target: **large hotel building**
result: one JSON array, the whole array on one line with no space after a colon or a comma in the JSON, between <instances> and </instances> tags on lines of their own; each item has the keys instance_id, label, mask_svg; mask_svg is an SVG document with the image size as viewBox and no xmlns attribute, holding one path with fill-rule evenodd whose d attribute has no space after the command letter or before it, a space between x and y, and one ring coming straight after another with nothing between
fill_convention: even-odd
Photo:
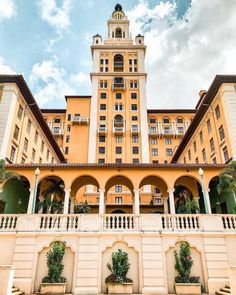
<instances>
[{"instance_id":1,"label":"large hotel building","mask_svg":"<svg viewBox=\"0 0 236 295\"><path fill-rule=\"evenodd\" d=\"M174 293L174 279L175 275L173 253L182 240L190 243L195 263L193 269L194 274L200 276L202 285L206 293L212 294L229 283L228 269L236 265L236 235L235 195L229 192L218 194L217 187L220 173L229 162L236 159L236 75L216 75L208 90L200 90L198 103L194 109L147 109L145 58L146 48L143 36L139 34L133 40L129 30L129 20L118 3L108 22L108 32L106 40L98 34L93 37L92 50L91 95L65 95L66 109L40 109L22 75L0 75L0 158L6 161L8 170L15 172L20 176L0 183L0 251L7 254L0 257L0 265L11 265L15 268L14 284L28 294L38 291L42 279L46 274L45 254L54 240L67 241L64 276L68 279L67 292L78 294L106 293L105 278L108 272L106 265L113 251L120 248L128 252L131 264L130 277L134 280L133 293L154 294ZM186 212L186 199L196 202L198 208ZM51 199L51 206L46 206L47 198Z\"/></svg>"}]
</instances>

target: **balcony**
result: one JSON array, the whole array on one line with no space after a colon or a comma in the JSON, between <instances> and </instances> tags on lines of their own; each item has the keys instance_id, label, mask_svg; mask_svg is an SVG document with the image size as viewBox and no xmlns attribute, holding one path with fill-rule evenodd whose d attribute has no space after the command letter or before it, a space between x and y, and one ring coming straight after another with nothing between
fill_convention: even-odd
<instances>
[{"instance_id":1,"label":"balcony","mask_svg":"<svg viewBox=\"0 0 236 295\"><path fill-rule=\"evenodd\" d=\"M64 130L61 128L54 128L56 127L52 128L52 130L51 130L53 135L56 137L61 137L59 136L63 137L64 133Z\"/></svg>"},{"instance_id":2,"label":"balcony","mask_svg":"<svg viewBox=\"0 0 236 295\"><path fill-rule=\"evenodd\" d=\"M89 118L87 117L80 116L74 115L72 118L72 124L85 125L89 125Z\"/></svg>"},{"instance_id":3,"label":"balcony","mask_svg":"<svg viewBox=\"0 0 236 295\"><path fill-rule=\"evenodd\" d=\"M107 133L107 128L105 124L100 124L98 128L98 134L101 135L106 135Z\"/></svg>"},{"instance_id":4,"label":"balcony","mask_svg":"<svg viewBox=\"0 0 236 295\"><path fill-rule=\"evenodd\" d=\"M75 232L100 232L108 231L112 232L131 231L142 232L146 231L167 232L199 232L206 233L210 232L219 234L219 232L225 233L226 232L236 233L236 215L196 214L143 214L139 215L129 214L107 214L103 215L93 214L53 214L55 215L49 214L18 214L2 214L0 217L0 232L6 233L7 232L49 232Z\"/></svg>"},{"instance_id":5,"label":"balcony","mask_svg":"<svg viewBox=\"0 0 236 295\"><path fill-rule=\"evenodd\" d=\"M117 78L114 78L112 86L112 90L125 90L125 82L124 78L120 77L115 77Z\"/></svg>"},{"instance_id":6,"label":"balcony","mask_svg":"<svg viewBox=\"0 0 236 295\"><path fill-rule=\"evenodd\" d=\"M151 136L152 138L152 136L156 137L156 136L161 134L159 129L155 128L156 129L152 128L149 128L149 136Z\"/></svg>"},{"instance_id":7,"label":"balcony","mask_svg":"<svg viewBox=\"0 0 236 295\"><path fill-rule=\"evenodd\" d=\"M124 64L123 61L115 61L114 64L114 72L123 72L124 68Z\"/></svg>"},{"instance_id":8,"label":"balcony","mask_svg":"<svg viewBox=\"0 0 236 295\"><path fill-rule=\"evenodd\" d=\"M120 127L114 126L113 129L113 133L116 135L123 135L125 131L125 128L124 127Z\"/></svg>"},{"instance_id":9,"label":"balcony","mask_svg":"<svg viewBox=\"0 0 236 295\"><path fill-rule=\"evenodd\" d=\"M132 135L136 135L139 134L139 126L137 125L132 125L131 128L131 133Z\"/></svg>"}]
</instances>

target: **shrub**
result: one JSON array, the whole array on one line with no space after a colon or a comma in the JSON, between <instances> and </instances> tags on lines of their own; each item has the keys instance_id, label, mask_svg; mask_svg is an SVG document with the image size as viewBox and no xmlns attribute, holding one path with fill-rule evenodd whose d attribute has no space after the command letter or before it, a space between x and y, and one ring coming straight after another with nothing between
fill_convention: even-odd
<instances>
[{"instance_id":1,"label":"shrub","mask_svg":"<svg viewBox=\"0 0 236 295\"><path fill-rule=\"evenodd\" d=\"M177 251L174 251L175 263L175 268L179 275L175 277L175 282L178 283L199 283L200 279L199 277L194 276L190 276L192 267L193 265L193 261L191 257L190 245L186 242L185 242L181 244L180 249L178 254Z\"/></svg>"},{"instance_id":2,"label":"shrub","mask_svg":"<svg viewBox=\"0 0 236 295\"><path fill-rule=\"evenodd\" d=\"M63 258L65 253L65 242L61 242L57 241L52 244L52 248L48 251L47 256L47 258L48 276L44 277L42 281L44 283L64 283L66 282L66 278L62 277L61 275L65 266L62 263Z\"/></svg>"},{"instance_id":3,"label":"shrub","mask_svg":"<svg viewBox=\"0 0 236 295\"><path fill-rule=\"evenodd\" d=\"M128 254L120 249L118 249L118 251L112 253L112 265L108 263L107 266L109 270L110 270L112 274L108 276L105 280L106 285L107 284L110 283L122 283L120 284L128 283L132 283L132 280L126 277L127 274L130 268L130 265L128 261Z\"/></svg>"}]
</instances>

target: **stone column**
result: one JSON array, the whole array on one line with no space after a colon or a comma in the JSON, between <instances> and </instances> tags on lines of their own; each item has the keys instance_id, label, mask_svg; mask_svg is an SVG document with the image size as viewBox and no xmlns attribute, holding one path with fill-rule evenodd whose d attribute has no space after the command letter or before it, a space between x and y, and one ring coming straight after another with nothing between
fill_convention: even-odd
<instances>
[{"instance_id":1,"label":"stone column","mask_svg":"<svg viewBox=\"0 0 236 295\"><path fill-rule=\"evenodd\" d=\"M1 282L0 295L11 295L12 293L13 282L14 276L14 270L11 266L1 265L0 266L0 274Z\"/></svg>"},{"instance_id":2,"label":"stone column","mask_svg":"<svg viewBox=\"0 0 236 295\"><path fill-rule=\"evenodd\" d=\"M164 214L168 214L169 213L168 202L168 197L163 197L164 210Z\"/></svg>"},{"instance_id":3,"label":"stone column","mask_svg":"<svg viewBox=\"0 0 236 295\"><path fill-rule=\"evenodd\" d=\"M70 200L70 214L74 214L75 199L75 197L71 197Z\"/></svg>"},{"instance_id":4,"label":"stone column","mask_svg":"<svg viewBox=\"0 0 236 295\"><path fill-rule=\"evenodd\" d=\"M170 211L171 214L175 214L175 206L174 197L174 193L175 189L170 189L168 190L169 196Z\"/></svg>"},{"instance_id":5,"label":"stone column","mask_svg":"<svg viewBox=\"0 0 236 295\"><path fill-rule=\"evenodd\" d=\"M136 214L140 214L140 206L139 193L139 189L135 189L134 192L134 200L133 213Z\"/></svg>"},{"instance_id":6,"label":"stone column","mask_svg":"<svg viewBox=\"0 0 236 295\"><path fill-rule=\"evenodd\" d=\"M30 192L29 199L28 203L27 214L32 214L33 208L34 194L34 189L29 188L31 189L29 189Z\"/></svg>"},{"instance_id":7,"label":"stone column","mask_svg":"<svg viewBox=\"0 0 236 295\"><path fill-rule=\"evenodd\" d=\"M206 200L208 209L208 213L211 214L212 214L211 206L210 201L210 196L209 195L210 189L209 189L205 191Z\"/></svg>"},{"instance_id":8,"label":"stone column","mask_svg":"<svg viewBox=\"0 0 236 295\"><path fill-rule=\"evenodd\" d=\"M99 189L99 214L105 214L105 190L103 189Z\"/></svg>"},{"instance_id":9,"label":"stone column","mask_svg":"<svg viewBox=\"0 0 236 295\"><path fill-rule=\"evenodd\" d=\"M65 193L64 200L64 205L63 214L68 214L69 204L70 194L71 190L70 188L66 188L64 189Z\"/></svg>"}]
</instances>

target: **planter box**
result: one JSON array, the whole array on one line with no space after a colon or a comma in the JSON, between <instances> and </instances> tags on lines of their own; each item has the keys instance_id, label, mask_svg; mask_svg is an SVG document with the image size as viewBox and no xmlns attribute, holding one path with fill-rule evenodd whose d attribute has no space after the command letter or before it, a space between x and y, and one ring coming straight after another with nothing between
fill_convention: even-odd
<instances>
[{"instance_id":1,"label":"planter box","mask_svg":"<svg viewBox=\"0 0 236 295\"><path fill-rule=\"evenodd\" d=\"M132 294L132 289L133 283L128 283L126 284L110 284L106 285L108 286L108 293L111 294Z\"/></svg>"},{"instance_id":2,"label":"planter box","mask_svg":"<svg viewBox=\"0 0 236 295\"><path fill-rule=\"evenodd\" d=\"M196 294L201 294L201 283L176 283L174 284L175 288L176 294L185 294L189 295Z\"/></svg>"},{"instance_id":3,"label":"planter box","mask_svg":"<svg viewBox=\"0 0 236 295\"><path fill-rule=\"evenodd\" d=\"M66 290L67 283L41 283L40 286L40 294L65 294Z\"/></svg>"}]
</instances>

